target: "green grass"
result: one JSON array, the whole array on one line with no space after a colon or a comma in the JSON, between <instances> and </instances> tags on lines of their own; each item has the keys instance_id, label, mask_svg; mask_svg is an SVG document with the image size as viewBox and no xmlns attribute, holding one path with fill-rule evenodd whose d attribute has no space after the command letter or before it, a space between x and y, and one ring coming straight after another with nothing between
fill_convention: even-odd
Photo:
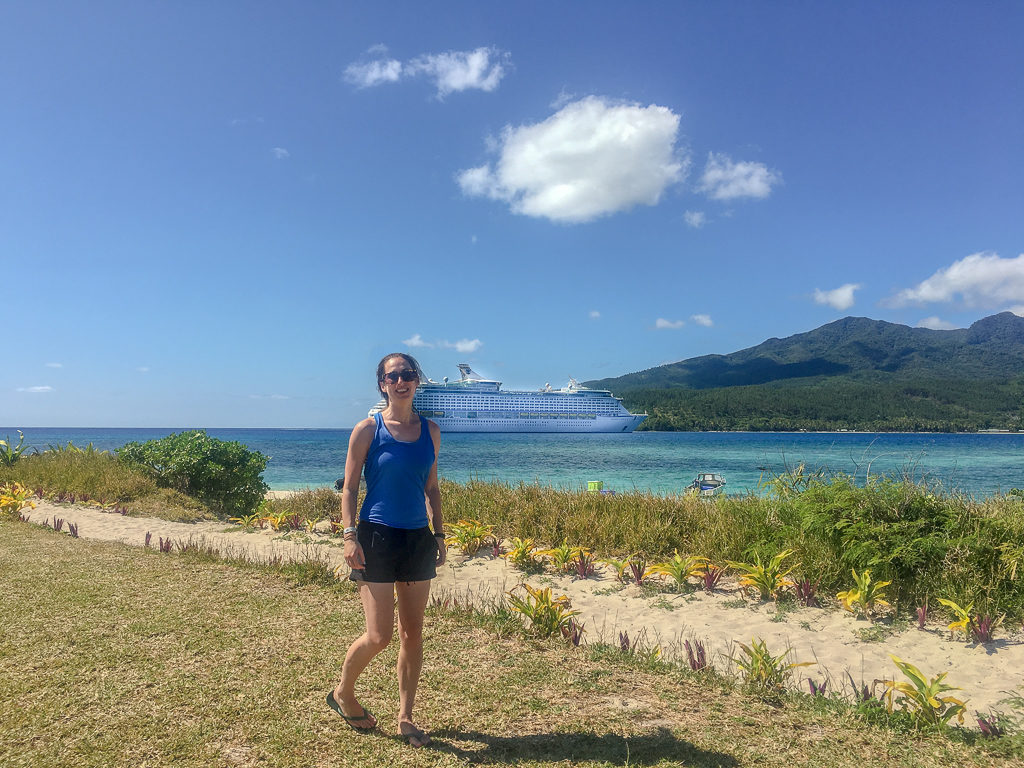
<instances>
[{"instance_id":1,"label":"green grass","mask_svg":"<svg viewBox=\"0 0 1024 768\"><path fill-rule=\"evenodd\" d=\"M417 712L434 736L436 748L416 752L390 734L397 705L394 646L372 663L362 682L361 697L383 722L380 734L356 735L322 701L338 674L348 642L362 630L361 609L350 585L330 581L316 564L292 571L220 561L201 551L173 555L74 538L32 525L0 520L0 760L0 765L80 768L141 765L404 766L509 765L525 766L790 766L795 765L1024 766L1020 741L966 743L946 735L915 733L875 724L838 702L789 695L778 705L744 694L734 683L714 675L694 675L641 654L625 655L607 646L573 649L561 643L524 639L505 612L480 613L460 605L431 607L426 628L427 657Z\"/></svg>"}]
</instances>

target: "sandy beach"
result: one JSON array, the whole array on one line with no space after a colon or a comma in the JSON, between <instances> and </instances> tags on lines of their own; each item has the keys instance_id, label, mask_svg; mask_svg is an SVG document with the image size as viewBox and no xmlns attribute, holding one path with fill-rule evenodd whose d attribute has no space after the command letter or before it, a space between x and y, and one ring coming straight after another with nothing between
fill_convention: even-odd
<instances>
[{"instance_id":1,"label":"sandy beach","mask_svg":"<svg viewBox=\"0 0 1024 768\"><path fill-rule=\"evenodd\" d=\"M710 662L720 671L736 670L729 658L739 652L737 641L749 644L752 638L763 639L775 654L791 647L791 661L814 663L799 669L798 684L806 692L808 679L829 681L828 691L849 688L847 673L859 684L898 676L889 654L911 662L929 677L947 671L946 682L963 689L954 695L967 699L968 713L986 712L1013 690L1024 691L1024 633L1019 625L1003 626L991 644L977 645L951 638L943 623L932 621L922 632L915 624L896 632L883 623L874 625L838 609L798 608L776 616L774 604L743 600L735 582L727 582L714 594L697 591L687 594L663 593L620 584L608 570L599 567L595 576L584 581L551 574L526 575L486 552L467 558L454 549L433 585L434 596L457 596L485 602L523 582L568 596L585 627L585 642L618 643L620 631L641 639L646 647L659 646L666 657L681 654L684 639L704 641ZM118 542L143 547L148 533L155 548L160 538L206 544L225 555L242 556L255 560L323 558L333 566L343 565L340 539L314 533L246 530L224 522L181 523L119 515L91 508L38 502L36 508L24 512L32 523L51 524L55 517L77 525L80 538Z\"/></svg>"}]
</instances>

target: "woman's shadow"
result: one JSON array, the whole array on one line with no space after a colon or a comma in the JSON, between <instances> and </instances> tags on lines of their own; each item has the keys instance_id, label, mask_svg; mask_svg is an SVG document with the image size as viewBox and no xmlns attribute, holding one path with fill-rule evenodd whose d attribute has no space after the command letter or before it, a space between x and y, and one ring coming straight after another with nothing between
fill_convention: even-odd
<instances>
[{"instance_id":1,"label":"woman's shadow","mask_svg":"<svg viewBox=\"0 0 1024 768\"><path fill-rule=\"evenodd\" d=\"M554 762L590 760L606 764L629 766L652 765L669 761L684 766L731 768L740 764L732 755L700 749L687 741L677 738L665 727L638 735L627 737L612 733L600 734L582 732L554 733L502 736L486 733L453 729L435 730L431 732L432 742L430 748L452 754L473 764L512 764L523 761L548 760ZM464 747L452 742L476 742L480 747Z\"/></svg>"}]
</instances>

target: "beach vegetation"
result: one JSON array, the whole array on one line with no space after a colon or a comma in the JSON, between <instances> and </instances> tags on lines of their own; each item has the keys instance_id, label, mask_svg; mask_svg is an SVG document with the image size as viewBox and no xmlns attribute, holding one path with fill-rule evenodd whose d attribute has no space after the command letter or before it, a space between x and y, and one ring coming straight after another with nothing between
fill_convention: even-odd
<instances>
[{"instance_id":1,"label":"beach vegetation","mask_svg":"<svg viewBox=\"0 0 1024 768\"><path fill-rule=\"evenodd\" d=\"M466 518L454 523L449 523L446 527L446 544L458 546L466 556L472 556L482 547L494 541L494 526L482 524L478 519Z\"/></svg>"},{"instance_id":2,"label":"beach vegetation","mask_svg":"<svg viewBox=\"0 0 1024 768\"><path fill-rule=\"evenodd\" d=\"M629 558L628 562L630 571L634 582L639 586L643 586L645 578L648 574L648 563L647 558L642 554L638 553Z\"/></svg>"},{"instance_id":3,"label":"beach vegetation","mask_svg":"<svg viewBox=\"0 0 1024 768\"><path fill-rule=\"evenodd\" d=\"M890 654L891 658L907 681L882 681L885 688L883 698L890 713L897 706L910 715L916 725L936 727L948 725L950 720L955 717L961 725L964 721L966 702L946 693L960 689L944 682L948 673L941 673L930 679L912 664Z\"/></svg>"},{"instance_id":4,"label":"beach vegetation","mask_svg":"<svg viewBox=\"0 0 1024 768\"><path fill-rule=\"evenodd\" d=\"M597 559L593 552L586 548L581 547L577 547L573 557L570 563L570 568L575 578L584 580L594 576Z\"/></svg>"},{"instance_id":5,"label":"beach vegetation","mask_svg":"<svg viewBox=\"0 0 1024 768\"><path fill-rule=\"evenodd\" d=\"M567 539L563 539L562 543L555 547L538 551L537 555L548 559L551 566L556 572L561 573L569 572L572 568L572 562L576 556L577 552L580 548L576 546L569 545Z\"/></svg>"},{"instance_id":6,"label":"beach vegetation","mask_svg":"<svg viewBox=\"0 0 1024 768\"><path fill-rule=\"evenodd\" d=\"M741 573L739 583L741 587L757 590L761 600L773 599L777 600L782 590L792 585L792 580L786 577L799 565L784 567L783 562L793 555L793 550L788 549L776 554L766 561L762 559L760 553L755 553L753 563L730 561L728 565Z\"/></svg>"},{"instance_id":7,"label":"beach vegetation","mask_svg":"<svg viewBox=\"0 0 1024 768\"><path fill-rule=\"evenodd\" d=\"M818 589L820 584L820 579L812 582L810 578L806 576L802 576L793 579L793 592L797 602L806 607L819 607L819 602L817 596Z\"/></svg>"},{"instance_id":8,"label":"beach vegetation","mask_svg":"<svg viewBox=\"0 0 1024 768\"><path fill-rule=\"evenodd\" d=\"M870 569L864 569L859 573L853 568L852 573L855 584L853 588L837 593L837 598L844 609L853 613L859 613L870 621L873 617L878 606L890 606L884 598L884 589L891 583L887 581L872 581Z\"/></svg>"},{"instance_id":9,"label":"beach vegetation","mask_svg":"<svg viewBox=\"0 0 1024 768\"><path fill-rule=\"evenodd\" d=\"M521 539L517 537L510 539L508 551L501 555L510 564L517 569L529 573L537 573L544 569L538 555L538 548L532 539Z\"/></svg>"},{"instance_id":10,"label":"beach vegetation","mask_svg":"<svg viewBox=\"0 0 1024 768\"><path fill-rule=\"evenodd\" d=\"M787 649L782 653L774 654L768 649L766 640L753 638L750 645L738 642L742 655L733 656L732 660L740 669L744 683L748 688L762 694L777 695L784 691L789 682L794 670L800 667L814 666L814 662L791 662L787 660L793 649Z\"/></svg>"},{"instance_id":11,"label":"beach vegetation","mask_svg":"<svg viewBox=\"0 0 1024 768\"><path fill-rule=\"evenodd\" d=\"M0 466L13 466L21 457L27 449L24 445L24 435L22 431L18 430L19 441L16 447L8 434L5 440L0 440Z\"/></svg>"},{"instance_id":12,"label":"beach vegetation","mask_svg":"<svg viewBox=\"0 0 1024 768\"><path fill-rule=\"evenodd\" d=\"M679 587L687 586L690 578L698 577L708 565L706 559L698 556L681 556L677 549L671 559L651 565L650 573L663 576L672 581Z\"/></svg>"},{"instance_id":13,"label":"beach vegetation","mask_svg":"<svg viewBox=\"0 0 1024 768\"><path fill-rule=\"evenodd\" d=\"M528 630L537 637L547 638L557 634L561 635L563 631L568 628L570 620L580 612L571 609L570 600L565 596L554 597L550 587L535 588L525 582L507 593L509 606L513 611L521 614L528 622ZM527 593L523 596L516 593L521 588Z\"/></svg>"},{"instance_id":14,"label":"beach vegetation","mask_svg":"<svg viewBox=\"0 0 1024 768\"><path fill-rule=\"evenodd\" d=\"M719 565L715 564L704 558L705 564L696 574L700 580L702 588L709 593L713 593L717 587L721 579L725 572L725 568Z\"/></svg>"},{"instance_id":15,"label":"beach vegetation","mask_svg":"<svg viewBox=\"0 0 1024 768\"><path fill-rule=\"evenodd\" d=\"M995 617L988 615L979 615L974 612L974 604L970 603L966 608L949 599L939 598L939 602L944 606L949 609L955 618L947 627L951 633L962 632L965 638L975 643L986 643L992 641L995 632L1003 622L1005 615Z\"/></svg>"},{"instance_id":16,"label":"beach vegetation","mask_svg":"<svg viewBox=\"0 0 1024 768\"><path fill-rule=\"evenodd\" d=\"M221 440L208 435L202 429L177 433L143 443L129 442L117 450L118 460L127 465L140 468L151 475L159 486L173 489L198 499L224 517L252 512L263 500L269 489L262 476L269 458L258 451L252 451L239 442Z\"/></svg>"},{"instance_id":17,"label":"beach vegetation","mask_svg":"<svg viewBox=\"0 0 1024 768\"><path fill-rule=\"evenodd\" d=\"M622 558L608 557L599 559L601 563L608 566L613 572L616 578L620 583L625 584L629 582L629 573L633 555Z\"/></svg>"},{"instance_id":18,"label":"beach vegetation","mask_svg":"<svg viewBox=\"0 0 1024 768\"><path fill-rule=\"evenodd\" d=\"M0 515L12 519L20 518L22 510L35 507L35 503L30 499L34 494L30 489L17 482L0 483Z\"/></svg>"}]
</instances>

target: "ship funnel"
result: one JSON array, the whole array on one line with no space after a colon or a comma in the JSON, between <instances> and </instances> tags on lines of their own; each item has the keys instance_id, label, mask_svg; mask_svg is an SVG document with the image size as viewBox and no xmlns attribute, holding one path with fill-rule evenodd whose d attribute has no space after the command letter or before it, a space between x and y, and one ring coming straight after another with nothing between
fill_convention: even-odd
<instances>
[{"instance_id":1,"label":"ship funnel","mask_svg":"<svg viewBox=\"0 0 1024 768\"><path fill-rule=\"evenodd\" d=\"M459 363L458 367L460 371L462 381L485 381L484 377L481 376L472 370L468 363Z\"/></svg>"}]
</instances>

